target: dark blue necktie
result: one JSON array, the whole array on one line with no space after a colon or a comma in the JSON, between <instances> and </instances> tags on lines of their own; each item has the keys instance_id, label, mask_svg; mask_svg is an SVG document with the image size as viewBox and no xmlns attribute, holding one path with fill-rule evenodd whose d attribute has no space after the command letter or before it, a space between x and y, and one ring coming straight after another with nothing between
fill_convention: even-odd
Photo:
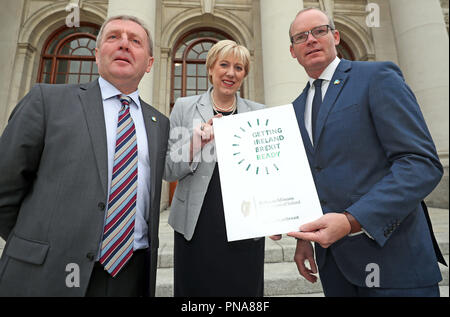
<instances>
[{"instance_id":1,"label":"dark blue necktie","mask_svg":"<svg viewBox=\"0 0 450 317\"><path fill-rule=\"evenodd\" d=\"M322 93L321 91L322 79L316 79L313 83L313 84L315 88L315 92L312 104L312 113L311 118L312 122L312 137L314 145L316 141L315 137L316 123L320 107L322 103Z\"/></svg>"}]
</instances>

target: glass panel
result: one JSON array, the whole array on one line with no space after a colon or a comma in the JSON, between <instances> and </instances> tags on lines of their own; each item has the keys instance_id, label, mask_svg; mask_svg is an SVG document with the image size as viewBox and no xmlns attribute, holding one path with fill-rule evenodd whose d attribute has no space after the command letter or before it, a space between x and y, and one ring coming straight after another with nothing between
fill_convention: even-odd
<instances>
[{"instance_id":1,"label":"glass panel","mask_svg":"<svg viewBox=\"0 0 450 317\"><path fill-rule=\"evenodd\" d=\"M184 44L180 46L176 53L175 58L177 58L181 59L183 57L183 53L186 47L186 45Z\"/></svg>"},{"instance_id":2,"label":"glass panel","mask_svg":"<svg viewBox=\"0 0 450 317\"><path fill-rule=\"evenodd\" d=\"M179 89L183 88L181 86L181 77L175 77L174 80L174 89Z\"/></svg>"},{"instance_id":3,"label":"glass panel","mask_svg":"<svg viewBox=\"0 0 450 317\"><path fill-rule=\"evenodd\" d=\"M90 39L88 39L88 45L87 45L89 49L95 49L96 43L94 40Z\"/></svg>"},{"instance_id":4,"label":"glass panel","mask_svg":"<svg viewBox=\"0 0 450 317\"><path fill-rule=\"evenodd\" d=\"M70 65L70 73L79 73L80 71L80 61L69 61Z\"/></svg>"},{"instance_id":5,"label":"glass panel","mask_svg":"<svg viewBox=\"0 0 450 317\"><path fill-rule=\"evenodd\" d=\"M57 74L56 78L56 82L54 83L59 84L65 84L66 82L66 74Z\"/></svg>"},{"instance_id":6,"label":"glass panel","mask_svg":"<svg viewBox=\"0 0 450 317\"><path fill-rule=\"evenodd\" d=\"M174 101L176 101L180 96L181 98L181 91L179 90L174 90Z\"/></svg>"},{"instance_id":7,"label":"glass panel","mask_svg":"<svg viewBox=\"0 0 450 317\"><path fill-rule=\"evenodd\" d=\"M204 52L200 54L199 53L198 59L202 59L206 60L206 59L208 52Z\"/></svg>"},{"instance_id":8,"label":"glass panel","mask_svg":"<svg viewBox=\"0 0 450 317\"><path fill-rule=\"evenodd\" d=\"M71 52L70 43L66 43L60 50L58 54L61 55L70 55Z\"/></svg>"},{"instance_id":9,"label":"glass panel","mask_svg":"<svg viewBox=\"0 0 450 317\"><path fill-rule=\"evenodd\" d=\"M207 76L206 65L207 64L197 64L197 74L200 76Z\"/></svg>"},{"instance_id":10,"label":"glass panel","mask_svg":"<svg viewBox=\"0 0 450 317\"><path fill-rule=\"evenodd\" d=\"M80 38L78 39L80 46L86 47L89 45L87 45L89 40L91 39L88 38Z\"/></svg>"},{"instance_id":11,"label":"glass panel","mask_svg":"<svg viewBox=\"0 0 450 317\"><path fill-rule=\"evenodd\" d=\"M93 64L92 73L98 74L98 68L96 63L94 61Z\"/></svg>"},{"instance_id":12,"label":"glass panel","mask_svg":"<svg viewBox=\"0 0 450 317\"><path fill-rule=\"evenodd\" d=\"M203 43L203 47L205 51L209 51L209 50L213 45L213 43L209 42L203 42L202 45Z\"/></svg>"},{"instance_id":13,"label":"glass panel","mask_svg":"<svg viewBox=\"0 0 450 317\"><path fill-rule=\"evenodd\" d=\"M70 42L70 47L72 50L75 49L80 46L80 44L78 40L79 39L75 39Z\"/></svg>"},{"instance_id":14,"label":"glass panel","mask_svg":"<svg viewBox=\"0 0 450 317\"><path fill-rule=\"evenodd\" d=\"M87 61L83 61L81 67L81 73L86 73L90 74L91 72L91 67L93 62Z\"/></svg>"},{"instance_id":15,"label":"glass panel","mask_svg":"<svg viewBox=\"0 0 450 317\"><path fill-rule=\"evenodd\" d=\"M190 59L197 59L198 57L198 52L195 51L191 49L188 54L187 58Z\"/></svg>"},{"instance_id":16,"label":"glass panel","mask_svg":"<svg viewBox=\"0 0 450 317\"><path fill-rule=\"evenodd\" d=\"M57 62L57 72L60 73L64 73L68 72L68 62L67 60L59 59Z\"/></svg>"},{"instance_id":17,"label":"glass panel","mask_svg":"<svg viewBox=\"0 0 450 317\"><path fill-rule=\"evenodd\" d=\"M49 46L46 53L51 54L55 54L55 49L58 43L69 34L78 33L88 33L92 34L96 36L97 35L99 30L96 28L88 26L81 26L83 27L75 28L68 28L64 30L56 36ZM92 46L93 49L95 46L95 42L94 41L94 46Z\"/></svg>"},{"instance_id":18,"label":"glass panel","mask_svg":"<svg viewBox=\"0 0 450 317\"><path fill-rule=\"evenodd\" d=\"M44 59L43 71L47 73L50 73L51 72L52 64L52 60L48 59L46 59L45 61Z\"/></svg>"},{"instance_id":19,"label":"glass panel","mask_svg":"<svg viewBox=\"0 0 450 317\"><path fill-rule=\"evenodd\" d=\"M90 77L92 76L88 75L80 75L80 81L78 82L82 83L86 83L90 82Z\"/></svg>"},{"instance_id":20,"label":"glass panel","mask_svg":"<svg viewBox=\"0 0 450 317\"><path fill-rule=\"evenodd\" d=\"M192 96L197 94L196 91L197 90L187 90L187 92L186 96Z\"/></svg>"},{"instance_id":21,"label":"glass panel","mask_svg":"<svg viewBox=\"0 0 450 317\"><path fill-rule=\"evenodd\" d=\"M77 84L78 82L78 77L80 76L76 75L68 75L68 83L71 84Z\"/></svg>"},{"instance_id":22,"label":"glass panel","mask_svg":"<svg viewBox=\"0 0 450 317\"><path fill-rule=\"evenodd\" d=\"M194 64L187 64L187 76L196 76L196 65Z\"/></svg>"},{"instance_id":23,"label":"glass panel","mask_svg":"<svg viewBox=\"0 0 450 317\"><path fill-rule=\"evenodd\" d=\"M187 77L187 89L195 89L197 88L196 81L196 77Z\"/></svg>"},{"instance_id":24,"label":"glass panel","mask_svg":"<svg viewBox=\"0 0 450 317\"><path fill-rule=\"evenodd\" d=\"M207 89L207 78L203 77L198 77L198 89Z\"/></svg>"},{"instance_id":25,"label":"glass panel","mask_svg":"<svg viewBox=\"0 0 450 317\"><path fill-rule=\"evenodd\" d=\"M40 82L45 83L50 83L50 79L51 77L49 73L44 73L42 76L42 81Z\"/></svg>"},{"instance_id":26,"label":"glass panel","mask_svg":"<svg viewBox=\"0 0 450 317\"><path fill-rule=\"evenodd\" d=\"M93 55L91 51L92 50L90 50L86 48L81 47L76 49L72 52L72 55L83 56L91 56Z\"/></svg>"},{"instance_id":27,"label":"glass panel","mask_svg":"<svg viewBox=\"0 0 450 317\"><path fill-rule=\"evenodd\" d=\"M182 64L180 63L175 63L174 68L174 74L177 75L181 75L182 73Z\"/></svg>"},{"instance_id":28,"label":"glass panel","mask_svg":"<svg viewBox=\"0 0 450 317\"><path fill-rule=\"evenodd\" d=\"M91 77L91 81L92 81L98 78L100 76L97 74L93 74Z\"/></svg>"}]
</instances>

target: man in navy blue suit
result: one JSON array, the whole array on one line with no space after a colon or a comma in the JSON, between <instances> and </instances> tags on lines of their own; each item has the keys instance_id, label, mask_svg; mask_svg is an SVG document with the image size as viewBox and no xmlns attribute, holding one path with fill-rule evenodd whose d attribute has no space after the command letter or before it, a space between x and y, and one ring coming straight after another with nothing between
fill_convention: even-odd
<instances>
[{"instance_id":1,"label":"man in navy blue suit","mask_svg":"<svg viewBox=\"0 0 450 317\"><path fill-rule=\"evenodd\" d=\"M340 36L329 16L317 9L306 9L299 12L292 24L290 30L292 57L297 59L310 77L308 85L293 103L324 215L316 221L303 225L298 232L288 234L298 239L295 259L301 275L311 282L315 282L318 267L325 296L439 296L438 283L442 278L437 262L441 255L433 235L423 200L438 184L442 176L443 170L431 137L414 94L406 84L399 68L391 62L354 62L338 58L335 46L339 44ZM314 259L314 251L310 241L316 242L315 248L317 264ZM305 260L309 260L310 268L305 267Z\"/></svg>"}]
</instances>

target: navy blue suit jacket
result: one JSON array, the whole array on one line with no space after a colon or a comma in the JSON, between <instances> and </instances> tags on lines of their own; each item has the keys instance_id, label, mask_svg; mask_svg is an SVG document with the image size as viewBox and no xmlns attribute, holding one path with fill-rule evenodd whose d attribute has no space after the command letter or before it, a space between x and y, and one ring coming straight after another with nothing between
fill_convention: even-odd
<instances>
[{"instance_id":1,"label":"navy blue suit jacket","mask_svg":"<svg viewBox=\"0 0 450 317\"><path fill-rule=\"evenodd\" d=\"M303 92L293 103L311 169L324 213L349 211L373 238L363 234L343 238L332 245L328 250L333 253L336 263L348 281L364 288L367 275L366 268L369 263L376 263L379 267L381 288L412 288L435 284L442 279L421 201L434 189L441 179L443 172L435 147L415 97L405 82L400 69L392 62L354 62L342 59L330 83L319 112L315 132L316 138L314 148L311 143L304 122L305 104L309 83ZM319 269L323 267L326 250L316 244L316 256Z\"/></svg>"}]
</instances>

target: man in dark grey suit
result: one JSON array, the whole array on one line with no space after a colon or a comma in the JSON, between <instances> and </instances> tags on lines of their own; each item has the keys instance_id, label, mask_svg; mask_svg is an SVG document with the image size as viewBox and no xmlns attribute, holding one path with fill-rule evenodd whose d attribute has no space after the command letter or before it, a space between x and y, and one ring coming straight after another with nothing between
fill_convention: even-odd
<instances>
[{"instance_id":1,"label":"man in dark grey suit","mask_svg":"<svg viewBox=\"0 0 450 317\"><path fill-rule=\"evenodd\" d=\"M0 262L0 296L137 296L154 295L157 262L159 214L162 178L170 123L166 117L139 98L138 85L144 74L150 72L153 63L151 34L138 19L128 16L111 17L103 24L97 40L96 57L100 78L88 84L72 85L35 85L14 110L0 140L0 236L7 241ZM113 240L121 237L122 219L115 219L118 229L111 237L107 237L107 224L110 218L114 186L119 178L116 174L116 164L121 123L120 112L126 111L133 142L134 158L125 164L136 171L129 180L134 190L120 197L126 205L129 197L133 197L127 210L119 206L127 216L127 235L122 242ZM105 252L111 259L104 260ZM105 270L111 266L117 270ZM107 245L112 239L114 246Z\"/></svg>"}]
</instances>

